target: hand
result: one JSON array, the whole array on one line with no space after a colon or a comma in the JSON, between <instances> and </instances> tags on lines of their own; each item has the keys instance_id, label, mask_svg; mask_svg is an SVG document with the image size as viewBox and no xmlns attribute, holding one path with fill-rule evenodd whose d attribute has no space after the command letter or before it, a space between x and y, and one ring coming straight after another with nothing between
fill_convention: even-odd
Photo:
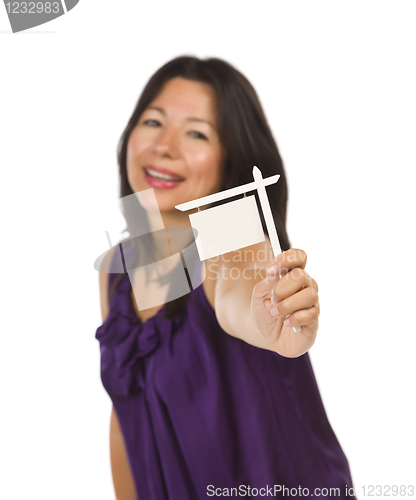
<instances>
[{"instance_id":1,"label":"hand","mask_svg":"<svg viewBox=\"0 0 416 500\"><path fill-rule=\"evenodd\" d=\"M308 351L314 344L319 326L318 320L320 309L317 283L305 270L307 256L303 250L295 249L290 249L275 257L268 268L268 277L256 284L253 289L251 305L252 319L257 330L264 339L269 348L286 357L297 357ZM292 329L296 326L301 326L301 331L296 332Z\"/></svg>"}]
</instances>

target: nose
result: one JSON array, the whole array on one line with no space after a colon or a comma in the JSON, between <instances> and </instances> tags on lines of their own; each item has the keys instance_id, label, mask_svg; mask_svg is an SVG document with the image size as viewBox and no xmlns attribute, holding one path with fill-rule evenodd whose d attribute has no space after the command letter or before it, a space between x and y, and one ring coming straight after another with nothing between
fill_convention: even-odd
<instances>
[{"instance_id":1,"label":"nose","mask_svg":"<svg viewBox=\"0 0 416 500\"><path fill-rule=\"evenodd\" d=\"M154 145L154 152L158 155L162 156L166 156L174 158L178 156L179 152L179 142L178 135L175 130L168 128L164 128L166 129L161 129L160 133L157 138Z\"/></svg>"}]
</instances>

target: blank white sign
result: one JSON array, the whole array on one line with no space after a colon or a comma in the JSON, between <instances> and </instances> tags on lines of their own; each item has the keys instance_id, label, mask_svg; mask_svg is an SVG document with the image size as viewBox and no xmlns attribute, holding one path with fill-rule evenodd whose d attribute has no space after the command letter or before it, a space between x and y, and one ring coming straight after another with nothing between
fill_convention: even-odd
<instances>
[{"instance_id":1,"label":"blank white sign","mask_svg":"<svg viewBox=\"0 0 416 500\"><path fill-rule=\"evenodd\" d=\"M201 261L261 242L265 240L265 238L256 202L255 197L251 195L232 202L198 212L189 216L192 227L198 231L196 241L197 248Z\"/></svg>"}]
</instances>

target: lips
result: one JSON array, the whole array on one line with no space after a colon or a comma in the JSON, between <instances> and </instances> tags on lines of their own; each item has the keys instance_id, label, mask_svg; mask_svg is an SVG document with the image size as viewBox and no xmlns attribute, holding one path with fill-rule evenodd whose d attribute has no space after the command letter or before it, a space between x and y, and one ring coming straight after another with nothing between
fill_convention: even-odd
<instances>
[{"instance_id":1,"label":"lips","mask_svg":"<svg viewBox=\"0 0 416 500\"><path fill-rule=\"evenodd\" d=\"M143 169L145 173L145 178L147 183L152 187L158 189L171 189L176 187L180 185L185 179L179 176L175 173L166 169L159 168L154 166L146 165Z\"/></svg>"},{"instance_id":2,"label":"lips","mask_svg":"<svg viewBox=\"0 0 416 500\"><path fill-rule=\"evenodd\" d=\"M169 170L151 165L145 165L143 168L147 176L161 181L176 182L181 182L185 179L174 172Z\"/></svg>"}]
</instances>

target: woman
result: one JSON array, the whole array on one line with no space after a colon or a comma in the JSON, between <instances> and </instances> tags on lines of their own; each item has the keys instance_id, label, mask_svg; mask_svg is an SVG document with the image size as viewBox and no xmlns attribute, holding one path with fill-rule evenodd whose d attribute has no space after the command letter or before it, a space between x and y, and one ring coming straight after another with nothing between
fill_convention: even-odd
<instances>
[{"instance_id":1,"label":"woman","mask_svg":"<svg viewBox=\"0 0 416 500\"><path fill-rule=\"evenodd\" d=\"M179 57L161 67L147 84L119 143L120 197L132 203L144 193L154 193L164 227L189 226L189 213L175 209L176 205L252 181L252 166L258 165L264 177L280 173L279 181L267 189L283 253L266 261L267 273L261 255L273 256L264 221L265 241L247 248L205 261L203 283L184 296L144 309L136 306L133 271L148 262L139 259L148 254L159 260L160 222L143 200L132 211L123 209L131 239L122 245L124 271L100 272L100 287L103 324L95 333L101 347L101 379L113 402L110 437L112 471L117 500L196 499L217 496L313 496L333 496L346 497L346 487L352 486L348 464L326 417L307 352L314 343L318 328L319 303L317 282L305 271L306 253L291 248L285 228L287 189L282 161L254 89L243 75L223 60ZM136 285L151 296L152 279ZM112 251L107 258L114 265L116 255ZM142 234L153 235L149 238L133 238Z\"/></svg>"}]
</instances>

